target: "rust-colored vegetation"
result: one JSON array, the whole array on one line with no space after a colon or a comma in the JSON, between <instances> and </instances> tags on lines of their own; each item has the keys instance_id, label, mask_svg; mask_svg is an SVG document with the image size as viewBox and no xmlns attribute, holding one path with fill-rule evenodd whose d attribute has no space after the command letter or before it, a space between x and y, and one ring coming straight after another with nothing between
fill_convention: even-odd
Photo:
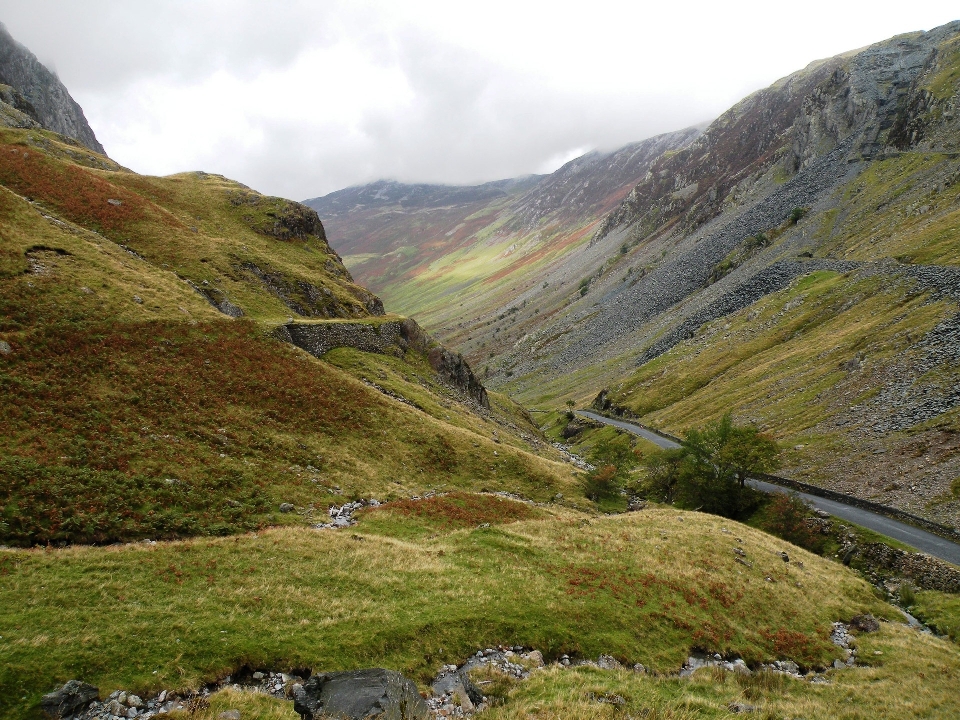
<instances>
[{"instance_id":1,"label":"rust-colored vegetation","mask_svg":"<svg viewBox=\"0 0 960 720\"><path fill-rule=\"evenodd\" d=\"M126 232L135 224L147 218L149 203L137 194L107 181L91 170L77 165L63 163L27 146L0 144L0 183L29 199L49 204L71 221L98 231L112 238L116 238Z\"/></svg>"},{"instance_id":2,"label":"rust-colored vegetation","mask_svg":"<svg viewBox=\"0 0 960 720\"><path fill-rule=\"evenodd\" d=\"M537 512L531 507L524 503L491 495L460 492L454 492L445 495L419 500L406 499L384 504L371 512L387 511L396 515L413 518L434 524L443 529L453 529L478 526L485 523L494 524L505 524L533 518Z\"/></svg>"}]
</instances>

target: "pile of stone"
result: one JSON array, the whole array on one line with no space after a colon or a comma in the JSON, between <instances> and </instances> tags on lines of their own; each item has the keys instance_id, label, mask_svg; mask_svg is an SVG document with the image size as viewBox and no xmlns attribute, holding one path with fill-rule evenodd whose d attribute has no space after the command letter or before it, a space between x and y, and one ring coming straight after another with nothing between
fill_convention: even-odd
<instances>
[{"instance_id":1,"label":"pile of stone","mask_svg":"<svg viewBox=\"0 0 960 720\"><path fill-rule=\"evenodd\" d=\"M377 507L381 504L377 499L362 500L350 502L340 506L332 506L327 510L331 521L324 523L319 523L311 526L316 529L334 529L348 527L357 524L357 520L353 516L355 512L365 507Z\"/></svg>"}]
</instances>

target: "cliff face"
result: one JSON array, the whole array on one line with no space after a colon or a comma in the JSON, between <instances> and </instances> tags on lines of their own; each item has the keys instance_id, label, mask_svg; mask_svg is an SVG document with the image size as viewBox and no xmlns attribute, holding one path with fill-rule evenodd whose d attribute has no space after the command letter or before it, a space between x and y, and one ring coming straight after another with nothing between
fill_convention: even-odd
<instances>
[{"instance_id":1,"label":"cliff face","mask_svg":"<svg viewBox=\"0 0 960 720\"><path fill-rule=\"evenodd\" d=\"M1 98L4 102L35 121L42 127L74 139L95 152L106 154L86 120L82 109L72 98L63 83L41 63L31 52L12 37L4 26L0 23L0 83L10 86L19 96L18 103L13 103L5 96ZM29 126L20 116L15 116L19 122L16 127ZM9 110L4 116L10 115Z\"/></svg>"}]
</instances>

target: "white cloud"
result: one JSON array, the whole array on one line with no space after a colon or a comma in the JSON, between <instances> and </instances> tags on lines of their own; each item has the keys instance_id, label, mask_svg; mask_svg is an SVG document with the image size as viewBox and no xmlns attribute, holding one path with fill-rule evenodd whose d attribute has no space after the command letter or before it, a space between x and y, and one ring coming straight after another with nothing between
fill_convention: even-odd
<instances>
[{"instance_id":1,"label":"white cloud","mask_svg":"<svg viewBox=\"0 0 960 720\"><path fill-rule=\"evenodd\" d=\"M768 2L543 2L492 0L474 4L412 0L327 1L179 0L148 4L101 0L5 0L1 19L15 37L56 68L113 158L139 172L161 174L197 168L222 173L263 191L301 199L381 177L430 182L476 182L552 169L583 147L608 148L710 119L744 95L815 60L911 30L928 29L954 18L953 2L845 4L811 0L801 8Z\"/></svg>"}]
</instances>

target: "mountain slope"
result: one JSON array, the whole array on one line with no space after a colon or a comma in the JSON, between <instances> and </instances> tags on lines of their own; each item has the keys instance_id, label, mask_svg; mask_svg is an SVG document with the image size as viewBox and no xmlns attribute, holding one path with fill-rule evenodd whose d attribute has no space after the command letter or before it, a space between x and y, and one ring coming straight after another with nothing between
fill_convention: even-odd
<instances>
[{"instance_id":1,"label":"mountain slope","mask_svg":"<svg viewBox=\"0 0 960 720\"><path fill-rule=\"evenodd\" d=\"M956 328L960 299L960 203L957 106L960 89L960 22L926 33L914 33L817 64L746 99L711 125L689 148L656 161L651 173L604 222L592 241L613 259L624 242L638 244L562 315L533 332L496 365L501 371L489 381L531 404L574 394L583 401L606 385L615 404L676 432L733 410L739 419L755 421L792 447L789 474L905 508L955 526L960 523L958 416L960 373ZM750 130L761 117L769 121L771 132L757 134ZM781 310L765 323L758 322L772 306ZM917 457L917 462L896 462L903 452Z\"/></svg>"},{"instance_id":2,"label":"mountain slope","mask_svg":"<svg viewBox=\"0 0 960 720\"><path fill-rule=\"evenodd\" d=\"M595 214L602 205L561 191L565 178L579 176L580 190L612 173L607 189L625 180L605 158L576 160L530 190L470 217L485 229L437 224L430 237L463 237L464 246L433 242L429 262L416 266L418 249L405 249L413 268L384 283L396 307L416 313L444 341L461 349L491 385L530 405L552 406L568 397L587 404L604 387L621 408L676 433L714 418L727 409L766 428L791 450L789 474L910 509L949 524L960 524L960 443L956 439L960 361L957 341L960 174L960 22L923 33L912 33L816 63L742 100L698 134L651 147L637 182L601 220ZM724 331L777 306L777 316L744 332ZM917 453L921 461L899 467L881 460L902 451ZM808 277L814 277L818 303L782 310L789 302L806 303ZM404 215L399 212L397 243L403 241ZM830 336L813 332L821 324L833 328Z\"/></svg>"},{"instance_id":3,"label":"mountain slope","mask_svg":"<svg viewBox=\"0 0 960 720\"><path fill-rule=\"evenodd\" d=\"M80 106L75 102L59 79L37 60L29 50L12 38L4 26L0 22L0 84L10 86L17 94L17 98L0 96L3 102L16 108L37 122L40 126L76 140L88 149L101 154L105 152L88 123Z\"/></svg>"},{"instance_id":4,"label":"mountain slope","mask_svg":"<svg viewBox=\"0 0 960 720\"><path fill-rule=\"evenodd\" d=\"M570 473L543 444L526 416L495 394L485 408L469 395L469 369L412 325L418 343L392 339L374 355L341 349L320 361L278 338L301 326L333 338L403 323L401 318L384 316L380 300L355 283L327 243L315 212L291 201L267 197L221 177L196 172L155 179L124 170L104 156L78 155L66 138L44 130L0 129L0 380L6 408L1 423L0 539L7 543L95 541L235 532L268 524L323 518L327 504L363 497L398 497L446 487L506 489L545 499L571 483ZM292 502L301 514L280 515L277 508ZM351 344L350 335L333 345Z\"/></svg>"}]
</instances>

